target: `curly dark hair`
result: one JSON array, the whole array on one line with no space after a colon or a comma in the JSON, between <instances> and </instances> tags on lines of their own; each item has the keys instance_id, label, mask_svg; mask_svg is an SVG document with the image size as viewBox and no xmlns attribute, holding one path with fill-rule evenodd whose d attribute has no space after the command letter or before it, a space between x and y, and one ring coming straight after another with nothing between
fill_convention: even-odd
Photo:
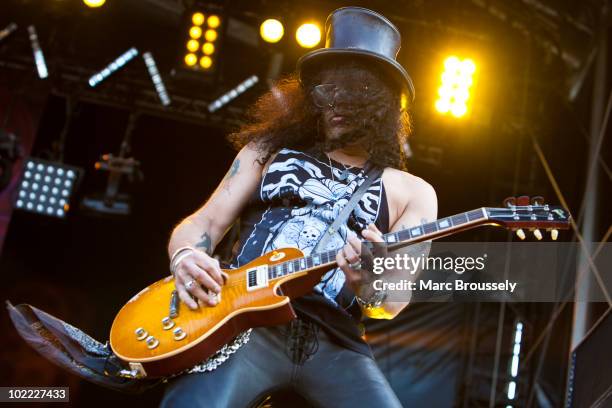
<instances>
[{"instance_id":1,"label":"curly dark hair","mask_svg":"<svg viewBox=\"0 0 612 408\"><path fill-rule=\"evenodd\" d=\"M385 74L357 59L342 59L315 70L300 82L296 72L277 82L271 90L259 98L247 113L248 121L235 132L229 135L229 140L238 150L252 141L262 155L261 161L265 162L276 152L282 148L301 150L317 148L323 151L330 151L352 142L361 140L365 149L370 153L370 162L381 167L390 167L406 170L405 159L402 146L411 132L410 116L407 109L401 109L401 95L397 85L390 82ZM360 125L355 129L342 136L340 141L329 143L319 129L322 110L314 105L311 95L314 86L321 83L321 78L330 71L353 84L368 83L367 94L349 89L344 101L351 120L360 120Z\"/></svg>"}]
</instances>

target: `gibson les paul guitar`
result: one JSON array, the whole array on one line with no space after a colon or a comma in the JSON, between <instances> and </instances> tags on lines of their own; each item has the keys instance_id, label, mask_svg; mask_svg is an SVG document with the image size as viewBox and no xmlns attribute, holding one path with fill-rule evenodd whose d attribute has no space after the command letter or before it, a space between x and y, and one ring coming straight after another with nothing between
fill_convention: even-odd
<instances>
[{"instance_id":1,"label":"gibson les paul guitar","mask_svg":"<svg viewBox=\"0 0 612 408\"><path fill-rule=\"evenodd\" d=\"M110 335L110 344L114 353L128 364L138 377L157 378L178 373L193 366L211 356L240 333L252 327L284 324L296 316L289 300L306 294L319 282L323 274L335 267L336 251L327 251L306 256L297 248L283 248L266 254L237 269L227 270L228 278L220 293L220 301L215 307L201 306L195 310L179 304L172 275L154 283L137 294L120 310L113 323ZM505 208L490 208L484 207L384 235L384 239L391 250L415 243L438 238L482 225L494 225L517 231L518 236L524 238L524 230L531 230L538 239L542 238L541 230L548 230L555 240L559 229L567 229L569 225L569 213L561 207L544 205L539 199L531 200L527 197L507 199Z\"/></svg>"}]
</instances>

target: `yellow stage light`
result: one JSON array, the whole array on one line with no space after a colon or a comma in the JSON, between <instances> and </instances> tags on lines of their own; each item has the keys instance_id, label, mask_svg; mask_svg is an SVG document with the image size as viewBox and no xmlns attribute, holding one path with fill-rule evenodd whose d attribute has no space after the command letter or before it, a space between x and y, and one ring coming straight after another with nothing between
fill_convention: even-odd
<instances>
[{"instance_id":1,"label":"yellow stage light","mask_svg":"<svg viewBox=\"0 0 612 408\"><path fill-rule=\"evenodd\" d=\"M215 49L214 44L207 42L202 46L202 50L205 55L209 55L213 54Z\"/></svg>"},{"instance_id":2,"label":"yellow stage light","mask_svg":"<svg viewBox=\"0 0 612 408\"><path fill-rule=\"evenodd\" d=\"M186 48L190 51L192 52L196 52L199 48L199 42L196 40L192 39L188 41L187 44Z\"/></svg>"},{"instance_id":3,"label":"yellow stage light","mask_svg":"<svg viewBox=\"0 0 612 408\"><path fill-rule=\"evenodd\" d=\"M206 41L210 42L214 42L217 39L218 35L216 30L212 29L208 29L205 33L205 37Z\"/></svg>"},{"instance_id":4,"label":"yellow stage light","mask_svg":"<svg viewBox=\"0 0 612 408\"><path fill-rule=\"evenodd\" d=\"M187 66L194 66L197 62L197 57L195 54L191 53L190 53L185 56L184 60Z\"/></svg>"},{"instance_id":5,"label":"yellow stage light","mask_svg":"<svg viewBox=\"0 0 612 408\"><path fill-rule=\"evenodd\" d=\"M192 26L190 29L189 34L191 38L195 39L199 39L202 35L202 30L200 27L196 26Z\"/></svg>"},{"instance_id":6,"label":"yellow stage light","mask_svg":"<svg viewBox=\"0 0 612 408\"><path fill-rule=\"evenodd\" d=\"M196 26L201 26L204 22L205 18L204 14L200 12L197 12L192 15L192 23Z\"/></svg>"},{"instance_id":7,"label":"yellow stage light","mask_svg":"<svg viewBox=\"0 0 612 408\"><path fill-rule=\"evenodd\" d=\"M469 90L473 83L473 75L476 70L475 63L470 59L465 59L461 60L455 56L450 56L444 60L444 71L441 76L441 84L438 90L439 97L435 103L435 109L442 114L450 113L454 117L459 118L465 116L469 109L467 103L470 98L470 92Z\"/></svg>"},{"instance_id":8,"label":"yellow stage light","mask_svg":"<svg viewBox=\"0 0 612 408\"><path fill-rule=\"evenodd\" d=\"M321 37L321 31L318 25L311 23L307 23L301 25L296 32L296 39L299 45L305 48L312 48L319 44Z\"/></svg>"},{"instance_id":9,"label":"yellow stage light","mask_svg":"<svg viewBox=\"0 0 612 408\"><path fill-rule=\"evenodd\" d=\"M208 18L207 23L210 28L215 28L219 27L220 23L221 23L220 18L216 15L212 15Z\"/></svg>"},{"instance_id":10,"label":"yellow stage light","mask_svg":"<svg viewBox=\"0 0 612 408\"><path fill-rule=\"evenodd\" d=\"M284 29L283 24L279 21L275 19L266 19L260 26L260 34L263 40L270 43L275 43L281 40L284 34Z\"/></svg>"},{"instance_id":11,"label":"yellow stage light","mask_svg":"<svg viewBox=\"0 0 612 408\"><path fill-rule=\"evenodd\" d=\"M213 62L211 58L208 56L203 56L200 60L200 65L202 68L207 69L211 67Z\"/></svg>"},{"instance_id":12,"label":"yellow stage light","mask_svg":"<svg viewBox=\"0 0 612 408\"><path fill-rule=\"evenodd\" d=\"M84 4L91 8L96 8L100 7L105 4L106 0L83 0Z\"/></svg>"}]
</instances>

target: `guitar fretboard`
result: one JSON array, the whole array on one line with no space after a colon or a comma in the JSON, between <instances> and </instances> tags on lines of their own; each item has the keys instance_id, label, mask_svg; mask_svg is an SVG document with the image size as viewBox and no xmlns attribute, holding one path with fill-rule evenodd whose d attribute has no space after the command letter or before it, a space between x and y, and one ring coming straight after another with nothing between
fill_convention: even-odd
<instances>
[{"instance_id":1,"label":"guitar fretboard","mask_svg":"<svg viewBox=\"0 0 612 408\"><path fill-rule=\"evenodd\" d=\"M462 230L468 225L488 218L483 207L478 209L439 219L438 220L391 233L384 234L383 237L390 249L397 244L402 243L414 243L423 241ZM318 253L273 265L268 268L268 279L272 280L278 278L309 269L335 263L337 252L340 250L336 249Z\"/></svg>"}]
</instances>

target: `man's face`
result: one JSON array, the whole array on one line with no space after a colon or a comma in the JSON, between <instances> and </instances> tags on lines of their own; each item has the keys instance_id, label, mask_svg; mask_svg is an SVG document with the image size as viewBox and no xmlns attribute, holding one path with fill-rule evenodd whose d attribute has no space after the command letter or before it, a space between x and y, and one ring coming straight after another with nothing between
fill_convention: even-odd
<instances>
[{"instance_id":1,"label":"man's face","mask_svg":"<svg viewBox=\"0 0 612 408\"><path fill-rule=\"evenodd\" d=\"M359 123L352 109L354 103L355 91L356 87L362 87L362 83L355 83L354 78L348 78L342 75L342 71L337 70L325 72L321 78L321 84L325 84L329 88L327 94L330 96L329 105L321 107L321 113L322 129L327 140L330 141L338 140L344 135L356 129ZM335 85L335 88L331 85Z\"/></svg>"}]
</instances>

